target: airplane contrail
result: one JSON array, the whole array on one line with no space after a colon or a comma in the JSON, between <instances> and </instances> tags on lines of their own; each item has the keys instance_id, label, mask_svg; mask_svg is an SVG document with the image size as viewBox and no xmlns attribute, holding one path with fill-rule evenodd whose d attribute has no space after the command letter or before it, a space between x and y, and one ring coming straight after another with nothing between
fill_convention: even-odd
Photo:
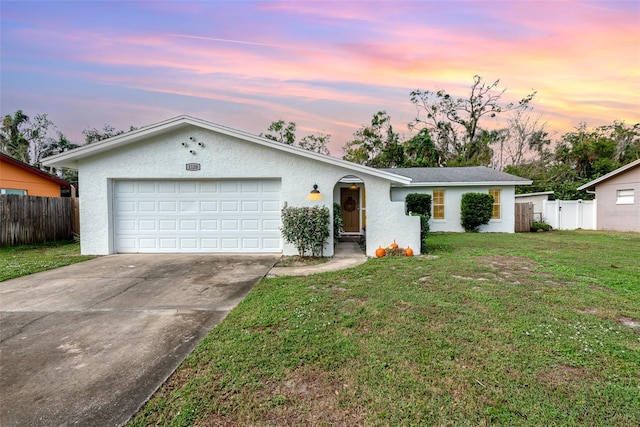
<instances>
[{"instance_id":1,"label":"airplane contrail","mask_svg":"<svg viewBox=\"0 0 640 427\"><path fill-rule=\"evenodd\" d=\"M283 45L239 40L226 39L209 37L201 36L180 34L176 34L170 33L169 36L174 37L194 39L205 40L217 42L230 43L249 45L269 47L281 49L298 50L307 50L337 53L336 51L332 51L323 49L311 48L304 46Z\"/></svg>"}]
</instances>

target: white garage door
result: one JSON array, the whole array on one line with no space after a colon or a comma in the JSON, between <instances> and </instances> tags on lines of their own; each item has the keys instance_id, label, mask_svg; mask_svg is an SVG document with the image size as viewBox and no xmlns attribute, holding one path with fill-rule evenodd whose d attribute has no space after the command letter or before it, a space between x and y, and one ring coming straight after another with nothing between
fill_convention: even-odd
<instances>
[{"instance_id":1,"label":"white garage door","mask_svg":"<svg viewBox=\"0 0 640 427\"><path fill-rule=\"evenodd\" d=\"M128 181L114 182L114 228L116 251L120 253L191 252L278 252L282 250L280 226L281 186L279 180L222 180L212 181L170 180L148 181L144 180Z\"/></svg>"}]
</instances>

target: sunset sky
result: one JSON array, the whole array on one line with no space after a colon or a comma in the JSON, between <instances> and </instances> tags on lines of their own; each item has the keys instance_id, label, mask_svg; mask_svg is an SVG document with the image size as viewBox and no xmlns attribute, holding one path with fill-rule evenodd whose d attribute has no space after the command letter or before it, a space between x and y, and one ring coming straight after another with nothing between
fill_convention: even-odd
<instances>
[{"instance_id":1,"label":"sunset sky","mask_svg":"<svg viewBox=\"0 0 640 427\"><path fill-rule=\"evenodd\" d=\"M30 116L46 112L60 130L75 143L82 142L82 129L110 124L120 129L136 128L185 114L258 134L265 131L271 122L280 119L298 123L298 139L308 133L330 133L332 155L341 156L344 143L379 110L388 111L395 129L408 137L407 123L416 116L409 98L410 91L444 89L455 95L467 95L476 73L490 83L500 78L500 88L506 88L505 101L516 101L535 89L534 110L557 138L583 121L592 127L611 123L615 120L640 123L640 1L356 1L348 2L206 1L1 1L1 115L11 114L20 108Z\"/></svg>"}]
</instances>

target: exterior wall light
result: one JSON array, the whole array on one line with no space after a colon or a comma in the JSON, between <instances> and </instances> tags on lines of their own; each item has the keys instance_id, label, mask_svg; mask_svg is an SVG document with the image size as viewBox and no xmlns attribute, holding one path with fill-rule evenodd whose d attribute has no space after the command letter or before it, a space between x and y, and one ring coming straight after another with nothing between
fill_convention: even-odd
<instances>
[{"instance_id":1,"label":"exterior wall light","mask_svg":"<svg viewBox=\"0 0 640 427\"><path fill-rule=\"evenodd\" d=\"M322 196L319 190L318 189L318 185L314 183L313 188L307 198L309 200L321 200L322 198Z\"/></svg>"}]
</instances>

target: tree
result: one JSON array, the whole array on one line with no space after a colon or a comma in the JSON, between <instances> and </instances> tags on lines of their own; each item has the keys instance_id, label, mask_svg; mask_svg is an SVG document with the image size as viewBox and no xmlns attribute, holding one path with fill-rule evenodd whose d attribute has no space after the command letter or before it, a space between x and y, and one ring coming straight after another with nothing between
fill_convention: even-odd
<instances>
[{"instance_id":1,"label":"tree","mask_svg":"<svg viewBox=\"0 0 640 427\"><path fill-rule=\"evenodd\" d=\"M113 126L108 124L104 124L101 130L94 128L85 128L82 132L85 138L85 143L89 144L107 139L116 136L126 133L124 130L118 130ZM133 126L130 126L129 132L137 129Z\"/></svg>"},{"instance_id":2,"label":"tree","mask_svg":"<svg viewBox=\"0 0 640 427\"><path fill-rule=\"evenodd\" d=\"M529 161L534 156L541 160L550 153L546 149L551 142L546 131L547 123L540 121L540 117L533 117L531 114L531 106L525 108L516 110L514 114L509 118L509 124L506 137L500 151L500 158L497 163L498 169L502 170L504 166L505 161L512 165L518 165L525 161ZM506 153L506 160L504 156Z\"/></svg>"},{"instance_id":3,"label":"tree","mask_svg":"<svg viewBox=\"0 0 640 427\"><path fill-rule=\"evenodd\" d=\"M49 146L55 143L55 139L48 135L50 132L55 130L56 128L55 124L50 120L47 114L39 114L35 116L33 120L29 120L27 126L27 138L29 141L31 163L36 167L41 168L41 161L49 150Z\"/></svg>"},{"instance_id":4,"label":"tree","mask_svg":"<svg viewBox=\"0 0 640 427\"><path fill-rule=\"evenodd\" d=\"M331 155L327 146L330 139L330 135L324 133L317 136L312 134L304 137L299 141L298 145L299 147L307 150L312 151L325 155Z\"/></svg>"},{"instance_id":5,"label":"tree","mask_svg":"<svg viewBox=\"0 0 640 427\"><path fill-rule=\"evenodd\" d=\"M521 99L517 104L511 103L504 104L500 102L506 89L498 90L499 80L489 84L483 82L482 77L475 74L470 94L466 97L455 97L443 90L433 91L414 90L410 94L410 100L415 105L417 112L416 118L410 123L410 129L425 127L429 129L438 149L444 158L444 163L451 159L457 159L458 163L473 159L473 153L478 153L477 147L473 149L472 144L485 143L484 139L477 140L478 135L481 130L480 123L485 118L493 118L502 113L526 108L535 95L535 91Z\"/></svg>"},{"instance_id":6,"label":"tree","mask_svg":"<svg viewBox=\"0 0 640 427\"><path fill-rule=\"evenodd\" d=\"M284 123L286 122L281 119L271 123L267 130L270 132L275 132L275 134L271 133L264 134L260 134L260 136L275 141L283 143L287 145L294 145L296 138L295 134L296 130L296 123L294 122Z\"/></svg>"},{"instance_id":7,"label":"tree","mask_svg":"<svg viewBox=\"0 0 640 427\"><path fill-rule=\"evenodd\" d=\"M364 126L354 133L354 139L346 143L343 149L344 154L343 159L368 166L381 168L388 167L402 167L405 163L405 157L404 148L399 141L399 135L393 131L391 123L391 117L384 111L380 111L374 114L370 126Z\"/></svg>"},{"instance_id":8,"label":"tree","mask_svg":"<svg viewBox=\"0 0 640 427\"><path fill-rule=\"evenodd\" d=\"M297 127L295 122L286 122L281 119L271 123L268 129L269 133L265 134L261 133L259 136L288 145L296 146L296 137L295 133ZM327 146L330 140L330 135L322 133L318 135L311 134L304 137L297 143L297 146L304 149L326 155L331 155Z\"/></svg>"},{"instance_id":9,"label":"tree","mask_svg":"<svg viewBox=\"0 0 640 427\"><path fill-rule=\"evenodd\" d=\"M2 132L0 136L0 147L2 152L12 157L25 163L30 163L29 148L29 141L26 136L26 126L30 118L21 110L17 110L13 116L5 115L2 125Z\"/></svg>"},{"instance_id":10,"label":"tree","mask_svg":"<svg viewBox=\"0 0 640 427\"><path fill-rule=\"evenodd\" d=\"M421 128L418 133L404 143L405 161L404 167L436 167L441 165L442 157L431 137L429 130L426 128Z\"/></svg>"},{"instance_id":11,"label":"tree","mask_svg":"<svg viewBox=\"0 0 640 427\"><path fill-rule=\"evenodd\" d=\"M40 168L40 160L45 157L44 153L48 151L48 146L55 140L49 134L55 130L55 125L49 118L47 114L38 114L32 118L24 114L22 110L18 110L13 115L6 115L3 120L0 146L3 152L20 161Z\"/></svg>"}]
</instances>

